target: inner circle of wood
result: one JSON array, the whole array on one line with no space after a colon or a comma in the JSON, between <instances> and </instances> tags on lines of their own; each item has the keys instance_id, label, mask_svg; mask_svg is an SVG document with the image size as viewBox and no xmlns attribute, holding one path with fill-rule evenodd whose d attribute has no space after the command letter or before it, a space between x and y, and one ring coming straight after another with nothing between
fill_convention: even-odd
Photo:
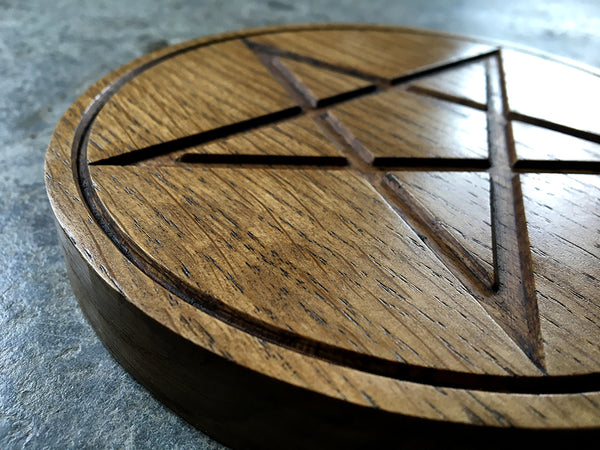
<instances>
[{"instance_id":1,"label":"inner circle of wood","mask_svg":"<svg viewBox=\"0 0 600 450\"><path fill-rule=\"evenodd\" d=\"M221 38L161 53L112 78L83 113L72 141L74 178L95 223L140 274L117 274L113 277L148 277L168 293L174 303L186 302L187 321L194 322L193 311L204 313L259 340L310 358L378 377L443 389L509 394L560 394L564 399L597 392L600 384L597 339L598 249L590 235L597 226L599 152L598 125L589 119L598 103L558 92L561 108L551 110L538 103L555 79L536 87L536 76L570 77L585 93L598 92L598 75L552 61L468 39L391 28L343 27L288 29ZM580 223L567 219L575 211ZM590 424L599 417L590 413Z\"/></svg>"}]
</instances>

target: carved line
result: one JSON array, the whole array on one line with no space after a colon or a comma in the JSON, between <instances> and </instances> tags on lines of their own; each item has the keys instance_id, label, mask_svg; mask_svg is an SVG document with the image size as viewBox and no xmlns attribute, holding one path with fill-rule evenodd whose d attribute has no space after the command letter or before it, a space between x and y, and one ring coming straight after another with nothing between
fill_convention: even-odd
<instances>
[{"instance_id":1,"label":"carved line","mask_svg":"<svg viewBox=\"0 0 600 450\"><path fill-rule=\"evenodd\" d=\"M414 92L421 95L443 100L459 104L476 109L483 111L487 111L487 105L483 104L471 99L458 96L439 91L421 86L412 85L408 87L408 91Z\"/></svg>"},{"instance_id":2,"label":"carved line","mask_svg":"<svg viewBox=\"0 0 600 450\"><path fill-rule=\"evenodd\" d=\"M90 163L92 165L117 165L124 166L133 164L188 148L196 146L212 141L244 132L264 126L271 125L280 121L292 118L300 115L302 111L300 107L297 106L243 121L181 138L169 141L114 156L98 161Z\"/></svg>"},{"instance_id":3,"label":"carved line","mask_svg":"<svg viewBox=\"0 0 600 450\"><path fill-rule=\"evenodd\" d=\"M244 38L244 41L248 47L256 52L291 59L300 62L306 63L319 68L325 69L345 75L351 76L369 81L375 84L386 84L387 80L384 78L374 74L367 73L348 67L342 67L311 57L284 50L269 45L261 44Z\"/></svg>"},{"instance_id":4,"label":"carved line","mask_svg":"<svg viewBox=\"0 0 600 450\"><path fill-rule=\"evenodd\" d=\"M394 157L375 157L349 129L332 112L327 112L319 117L323 118L334 132L341 137L344 141L362 161L373 168L368 170L386 169L389 170L399 169L401 170L409 168L417 170L440 170L444 169L449 170L482 171L487 170L490 166L489 158L450 158L404 157L400 156Z\"/></svg>"},{"instance_id":5,"label":"carved line","mask_svg":"<svg viewBox=\"0 0 600 450\"><path fill-rule=\"evenodd\" d=\"M123 166L135 164L188 148L227 138L233 135L272 125L278 122L299 116L306 113L299 106L290 108L192 135L113 156L90 163L94 165L118 165ZM248 41L244 41L256 53L258 58L276 78L288 92L300 94L300 98L293 96L305 107L313 108L311 103L312 97L308 94L309 90L286 68L267 52L268 60L261 53L263 46L254 45ZM486 169L486 163L475 160L448 159L446 164L443 159L418 160L413 163L407 159L402 161L397 158L387 160L383 159L374 163L378 166L395 165L406 167L413 165L417 166L446 167L464 167L466 171L476 168ZM396 79L393 84L398 84L415 80L454 67L487 57L487 55L498 53L496 51L443 65L438 65ZM323 105L317 103L317 107L331 106L336 105L391 88L389 84L382 87L372 86L342 93L323 100ZM333 65L319 62L319 66L326 65L328 69L340 72L344 69ZM141 73L141 67L135 73Z\"/></svg>"},{"instance_id":6,"label":"carved line","mask_svg":"<svg viewBox=\"0 0 600 450\"><path fill-rule=\"evenodd\" d=\"M328 110L315 119L325 119L328 125L347 142L357 155L365 162L379 168L385 167L389 168L395 167L404 169L410 167L419 168L423 170L430 169L439 169L485 170L489 168L489 160L480 158L417 158L395 157L374 157L352 133ZM291 91L300 96L299 100L305 107L315 108L317 104L316 98L307 86L276 57L271 54L264 54L257 47L252 47L258 58L267 68L286 90ZM332 101L333 97L328 98L327 105L333 105L374 92L378 93L390 89L391 85L378 87L372 86L367 90L361 89L340 94L337 102ZM401 79L402 81L411 80L430 75L431 70L437 73L441 69L437 67L427 69L422 72L415 73ZM478 60L483 56L477 56L466 60L452 62L451 66L467 64L473 59ZM443 66L445 71L448 66ZM352 155L348 155L352 161Z\"/></svg>"},{"instance_id":7,"label":"carved line","mask_svg":"<svg viewBox=\"0 0 600 450\"><path fill-rule=\"evenodd\" d=\"M454 262L458 261L473 275L477 281L484 285L487 290L492 291L496 288L497 281L493 273L491 275L487 268L482 265L478 258L473 255L470 251L466 250L458 240L440 224L440 222L407 191L393 174L387 174L384 181L389 188L397 195L399 200L403 203L406 211L408 211L428 229L430 237L435 240L437 245L443 253L447 254Z\"/></svg>"},{"instance_id":8,"label":"carved line","mask_svg":"<svg viewBox=\"0 0 600 450\"><path fill-rule=\"evenodd\" d=\"M395 167L412 168L418 168L422 170L438 170L444 168L454 170L477 171L486 171L490 166L489 159L485 158L420 158L398 157L376 157L373 161L374 167L378 167L390 169Z\"/></svg>"},{"instance_id":9,"label":"carved line","mask_svg":"<svg viewBox=\"0 0 600 450\"><path fill-rule=\"evenodd\" d=\"M492 184L491 194L492 226L494 245L494 257L499 285L497 296L499 301L523 302L526 316L518 319L525 321L527 333L524 337L520 329L515 330L506 322L498 322L541 371L545 373L543 343L541 334L534 281L533 269L522 194L518 177L513 174L511 164L515 157L512 135L508 120L508 103L502 67L501 54L488 60L486 65L488 98L488 127L490 159L492 164L489 171ZM482 302L497 310L498 306L495 302L496 298L483 298ZM510 275L510 271L515 264L519 264L520 280ZM510 256L517 257L518 261L511 260Z\"/></svg>"},{"instance_id":10,"label":"carved line","mask_svg":"<svg viewBox=\"0 0 600 450\"><path fill-rule=\"evenodd\" d=\"M533 270L533 259L531 251L522 190L521 186L520 177L517 175L513 177L513 190L515 198L515 217L521 269L521 276L522 282L521 286L525 303L527 325L531 339L530 345L532 359L536 364L545 374L545 361L544 346L543 342L535 282Z\"/></svg>"},{"instance_id":11,"label":"carved line","mask_svg":"<svg viewBox=\"0 0 600 450\"><path fill-rule=\"evenodd\" d=\"M351 164L352 170L367 181L404 220L411 224L413 228L452 273L475 293L481 291L487 294L495 287L495 280L483 266L451 235L443 228L438 225L437 219L417 202L396 182L390 180L390 176L387 172L394 169L387 167L383 170L368 163L360 151L368 152L342 123L330 113L322 117L324 127L328 127L341 143L340 148L344 151ZM449 160L439 159L439 163L444 164L443 169L465 171L463 167L452 167L446 164ZM412 170L438 170L442 169L428 165L424 166L409 167ZM479 164L488 166L490 162L486 159L476 161ZM448 260L451 255L459 257L455 259ZM409 166L398 167L405 171ZM430 164L432 160L423 159ZM398 157L394 162L401 161ZM472 170L482 170L476 168Z\"/></svg>"},{"instance_id":12,"label":"carved line","mask_svg":"<svg viewBox=\"0 0 600 450\"><path fill-rule=\"evenodd\" d=\"M285 330L271 330L260 321L257 329L251 330L237 312L232 316L222 315L224 311L217 308L213 310L215 299L205 296L199 297L207 303L198 303L197 289L192 289L191 296L184 291L177 290L174 284L157 276L148 269L153 265L146 266L129 249L127 243L114 233L118 230L109 217L92 186L86 157L90 128L99 111L121 86L140 73L174 54L168 54L157 60L151 61L137 68L117 79L95 98L93 102L83 114L74 136L72 151L75 163L73 167L74 177L94 219L112 241L116 247L144 273L161 285L190 304L244 331L279 345L339 364L365 371L421 384L432 384L449 387L473 389L472 385L478 384L476 390L534 393L564 393L588 391L595 391L600 383L600 374L593 374L546 378L532 377L515 378L491 375L471 374L406 365L396 362L391 362L374 357L340 349L336 347L330 348L318 342L316 347L305 344L313 344L312 340L300 337ZM132 243L134 251L138 244ZM174 283L182 281L178 277ZM178 52L189 51L189 48Z\"/></svg>"},{"instance_id":13,"label":"carved line","mask_svg":"<svg viewBox=\"0 0 600 450\"><path fill-rule=\"evenodd\" d=\"M262 63L266 65L270 64L269 68L271 72L276 72L285 80L287 85L298 93L303 101L314 108L316 108L318 103L318 99L312 91L296 77L294 73L290 71L288 67L283 64L279 58L271 55L267 60ZM255 51L255 54L262 60L261 55Z\"/></svg>"},{"instance_id":14,"label":"carved line","mask_svg":"<svg viewBox=\"0 0 600 450\"><path fill-rule=\"evenodd\" d=\"M373 156L357 137L356 138L352 132L346 128L342 122L331 112L327 112L319 117L324 120L327 125L346 143L349 150L351 150L350 154L348 155L351 161L354 161L353 167L357 168L362 166L362 172L368 171L373 162ZM359 163L358 159L365 164L357 164ZM342 147L343 151L347 147Z\"/></svg>"},{"instance_id":15,"label":"carved line","mask_svg":"<svg viewBox=\"0 0 600 450\"><path fill-rule=\"evenodd\" d=\"M272 155L260 154L256 155L242 154L210 154L186 153L176 160L185 163L212 165L229 164L242 165L283 166L293 166L301 168L297 166L305 166L308 168L318 169L327 166L344 167L348 165L348 161L344 157L328 156L301 156L279 155Z\"/></svg>"},{"instance_id":16,"label":"carved line","mask_svg":"<svg viewBox=\"0 0 600 450\"><path fill-rule=\"evenodd\" d=\"M394 78L390 84L395 85L403 84L440 73L452 69L457 68L461 66L480 61L486 61L491 57L497 56L501 52L497 49L485 52L461 59L457 59L452 61L446 61L434 64L411 73Z\"/></svg>"},{"instance_id":17,"label":"carved line","mask_svg":"<svg viewBox=\"0 0 600 450\"><path fill-rule=\"evenodd\" d=\"M270 61L272 71L276 72L289 84L291 88L295 90L310 107L317 108L340 103L377 91L377 84L372 84L364 87L334 95L323 99L319 99L292 71L277 57L270 55ZM254 52L259 55L260 60L260 53Z\"/></svg>"},{"instance_id":18,"label":"carved line","mask_svg":"<svg viewBox=\"0 0 600 450\"><path fill-rule=\"evenodd\" d=\"M346 75L352 76L366 80L378 85L394 85L403 84L425 76L432 75L442 71L480 60L484 60L491 55L497 54L500 51L497 49L460 59L433 64L427 67L419 69L417 71L394 78L390 80L380 76L362 71L349 67L338 66L316 58L281 49L268 45L255 42L245 39L246 44L255 51L310 64L316 67L325 69Z\"/></svg>"},{"instance_id":19,"label":"carved line","mask_svg":"<svg viewBox=\"0 0 600 450\"><path fill-rule=\"evenodd\" d=\"M600 161L583 161L575 160L571 161L557 160L539 160L519 159L514 163L513 168L515 171L523 173L536 173L540 172L553 173L566 173L596 174L600 173Z\"/></svg>"},{"instance_id":20,"label":"carved line","mask_svg":"<svg viewBox=\"0 0 600 450\"><path fill-rule=\"evenodd\" d=\"M550 121L522 114L511 110L508 114L508 119L516 120L543 128L544 128L574 137L600 144L600 135L587 131L577 129Z\"/></svg>"},{"instance_id":21,"label":"carved line","mask_svg":"<svg viewBox=\"0 0 600 450\"><path fill-rule=\"evenodd\" d=\"M346 92L334 95L330 97L324 98L317 101L316 108L321 108L328 107L346 102L350 100L368 95L374 93L378 90L377 86L373 85L372 86L368 86L351 91Z\"/></svg>"}]
</instances>

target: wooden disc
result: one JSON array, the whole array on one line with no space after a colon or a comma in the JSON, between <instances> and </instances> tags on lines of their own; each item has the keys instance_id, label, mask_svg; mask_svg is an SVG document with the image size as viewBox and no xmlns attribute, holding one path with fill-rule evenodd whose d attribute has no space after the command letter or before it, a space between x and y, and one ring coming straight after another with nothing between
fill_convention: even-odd
<instances>
[{"instance_id":1,"label":"wooden disc","mask_svg":"<svg viewBox=\"0 0 600 450\"><path fill-rule=\"evenodd\" d=\"M433 445L446 443L506 445L534 430L550 444L568 432L593 432L600 427L600 82L598 72L476 40L399 28L343 25L262 29L201 39L155 52L127 65L96 83L73 104L56 128L46 158L47 187L60 232L73 289L88 320L117 360L156 396L196 426L225 443L245 447L363 446L375 442Z\"/></svg>"}]
</instances>

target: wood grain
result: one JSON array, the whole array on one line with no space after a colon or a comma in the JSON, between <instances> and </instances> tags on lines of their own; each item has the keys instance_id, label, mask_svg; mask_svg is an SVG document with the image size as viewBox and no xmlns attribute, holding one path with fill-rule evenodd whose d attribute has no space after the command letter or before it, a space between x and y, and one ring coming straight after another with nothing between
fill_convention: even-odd
<instances>
[{"instance_id":1,"label":"wood grain","mask_svg":"<svg viewBox=\"0 0 600 450\"><path fill-rule=\"evenodd\" d=\"M541 370L545 372L543 340L540 329L539 315L532 271L531 254L519 177L512 173L511 162L514 158L514 149L510 148L507 120L507 95L503 81L500 57L487 61L488 112L487 111L491 166L489 171L492 184L492 203L495 250L498 280L498 296L482 299L493 314Z\"/></svg>"},{"instance_id":2,"label":"wood grain","mask_svg":"<svg viewBox=\"0 0 600 450\"><path fill-rule=\"evenodd\" d=\"M392 34L378 30L347 30L342 38L335 30L314 30L307 32L284 32L277 35L264 35L251 38L248 42L264 46L266 51L292 58L320 63L321 66L335 68L340 72L345 72L370 78L374 80L394 80L427 69L483 54L489 53L494 47L486 44L459 39L449 39L429 34L396 32Z\"/></svg>"},{"instance_id":3,"label":"wood grain","mask_svg":"<svg viewBox=\"0 0 600 450\"><path fill-rule=\"evenodd\" d=\"M434 158L444 158L444 166L447 159L470 160L484 160L488 158L486 120L485 113L474 109L400 90L391 90L333 107L331 113L340 132L345 138L361 155L366 162L376 165L391 165L394 159L405 159L415 161ZM367 123L364 119L365 115L371 118Z\"/></svg>"},{"instance_id":4,"label":"wood grain","mask_svg":"<svg viewBox=\"0 0 600 450\"><path fill-rule=\"evenodd\" d=\"M176 161L217 164L226 162L238 164L242 163L272 164L305 165L309 163L315 165L347 165L346 160L343 155L310 117L303 116L298 118L264 126L244 133L237 134L199 146L190 147L165 156L172 161ZM159 162L162 158L154 158L146 162ZM167 160L163 159L162 165L167 164Z\"/></svg>"},{"instance_id":5,"label":"wood grain","mask_svg":"<svg viewBox=\"0 0 600 450\"><path fill-rule=\"evenodd\" d=\"M51 139L46 160L46 180L74 291L87 318L116 359L164 402L196 426L228 444L246 448L315 447L362 448L376 444L429 448L448 446L502 448L532 437L551 449L586 434L596 437L600 428L599 283L600 191L596 127L571 98L572 82L551 92L562 105L559 112L535 104L542 92L526 75L555 68L561 76L598 92L599 74L464 38L394 28L342 25L266 29L202 39L159 51L132 62L95 84L67 111Z\"/></svg>"},{"instance_id":6,"label":"wood grain","mask_svg":"<svg viewBox=\"0 0 600 450\"><path fill-rule=\"evenodd\" d=\"M507 50L503 52L504 69L508 94L507 100L512 116L570 134L578 135L599 143L600 124L596 118L600 115L600 92L597 88L597 78L594 74L547 59L532 57L516 51Z\"/></svg>"},{"instance_id":7,"label":"wood grain","mask_svg":"<svg viewBox=\"0 0 600 450\"><path fill-rule=\"evenodd\" d=\"M460 66L434 75L428 76L412 84L411 89L420 93L431 95L435 97L442 97L459 103L463 103L476 108L485 109L487 102L487 92L485 63L480 61Z\"/></svg>"},{"instance_id":8,"label":"wood grain","mask_svg":"<svg viewBox=\"0 0 600 450\"><path fill-rule=\"evenodd\" d=\"M352 96L372 91L376 86L369 78L347 75L342 72L336 72L326 68L313 65L305 62L288 58L286 59L278 59L278 63L280 71L285 71L288 79L292 80L293 85L309 102L311 106L315 107L322 106L336 101L341 97L345 97Z\"/></svg>"},{"instance_id":9,"label":"wood grain","mask_svg":"<svg viewBox=\"0 0 600 450\"><path fill-rule=\"evenodd\" d=\"M294 108L295 104L242 42L230 41L190 51L171 58L134 78L123 86L102 108L92 126L90 133L90 149L87 157L92 162L196 134L261 117ZM146 100L142 104L136 100L141 96ZM226 93L229 100L222 96Z\"/></svg>"},{"instance_id":10,"label":"wood grain","mask_svg":"<svg viewBox=\"0 0 600 450\"><path fill-rule=\"evenodd\" d=\"M352 173L290 170L257 170L249 172L226 169L203 170L196 179L187 169L140 170L102 167L92 171L93 180L100 188L99 196L118 228L127 231L161 273L172 272L178 283L189 284L190 289L202 288L195 296L211 295L235 310L231 316L249 316L275 328L292 331L296 340L304 342L303 351L317 354L324 345L390 360L465 372L473 371L497 374L520 372L536 373L523 359L521 368L506 360L506 349L515 346L474 301L463 293L448 295L461 287L452 275L385 204L380 196ZM411 272L395 273L398 260L414 261ZM481 347L494 359L481 358ZM481 342L476 352L467 342ZM378 236L373 244L366 236ZM430 303L430 297L441 299Z\"/></svg>"},{"instance_id":11,"label":"wood grain","mask_svg":"<svg viewBox=\"0 0 600 450\"><path fill-rule=\"evenodd\" d=\"M435 228L436 232L430 238L442 240L441 245L454 245L451 251L454 257L465 263L469 261L471 265L468 269L473 271L489 290L493 289L497 279L495 272L490 204L490 179L486 172L413 172L390 172L387 176L389 185L396 191L408 208L430 228ZM464 217L470 217L469 228L464 228ZM438 227L444 228L442 232Z\"/></svg>"},{"instance_id":12,"label":"wood grain","mask_svg":"<svg viewBox=\"0 0 600 450\"><path fill-rule=\"evenodd\" d=\"M600 291L600 175L551 174L522 174L524 196L533 256L535 279L543 333L546 339L545 347L548 371L555 374L582 373L598 366L600 359L600 346L598 340L600 317L599 295Z\"/></svg>"},{"instance_id":13,"label":"wood grain","mask_svg":"<svg viewBox=\"0 0 600 450\"><path fill-rule=\"evenodd\" d=\"M515 168L522 169L532 168L539 170L574 171L598 171L600 160L600 144L549 129L514 120L511 124L516 154Z\"/></svg>"}]
</instances>

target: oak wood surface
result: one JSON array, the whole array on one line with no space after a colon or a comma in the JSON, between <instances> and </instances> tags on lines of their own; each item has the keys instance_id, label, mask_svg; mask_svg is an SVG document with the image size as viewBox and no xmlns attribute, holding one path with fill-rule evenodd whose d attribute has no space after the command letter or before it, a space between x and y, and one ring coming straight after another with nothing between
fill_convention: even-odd
<instances>
[{"instance_id":1,"label":"oak wood surface","mask_svg":"<svg viewBox=\"0 0 600 450\"><path fill-rule=\"evenodd\" d=\"M430 93L433 97L443 98L485 110L485 106L487 102L486 75L485 61L464 65L425 77L412 83L408 89L425 94Z\"/></svg>"},{"instance_id":2,"label":"oak wood surface","mask_svg":"<svg viewBox=\"0 0 600 450\"><path fill-rule=\"evenodd\" d=\"M231 445L257 447L356 446L395 441L401 429L405 445L479 445L490 435L498 447L536 429L536 437L550 445L573 433L600 429L600 194L597 121L593 120L600 79L596 73L471 39L388 27L338 25L260 30L201 39L152 53L108 75L83 94L67 112L53 135L46 158L47 187L62 238L73 287L84 313L117 360L168 405L204 431Z\"/></svg>"},{"instance_id":3,"label":"oak wood surface","mask_svg":"<svg viewBox=\"0 0 600 450\"><path fill-rule=\"evenodd\" d=\"M448 159L487 159L487 129L485 112L464 106L395 89L381 94L363 98L331 108L331 113L336 119L340 134L344 135L366 161L375 165L390 164L400 157L412 160L443 158L442 164L446 166ZM364 120L365 116L371 117L368 123Z\"/></svg>"}]
</instances>

